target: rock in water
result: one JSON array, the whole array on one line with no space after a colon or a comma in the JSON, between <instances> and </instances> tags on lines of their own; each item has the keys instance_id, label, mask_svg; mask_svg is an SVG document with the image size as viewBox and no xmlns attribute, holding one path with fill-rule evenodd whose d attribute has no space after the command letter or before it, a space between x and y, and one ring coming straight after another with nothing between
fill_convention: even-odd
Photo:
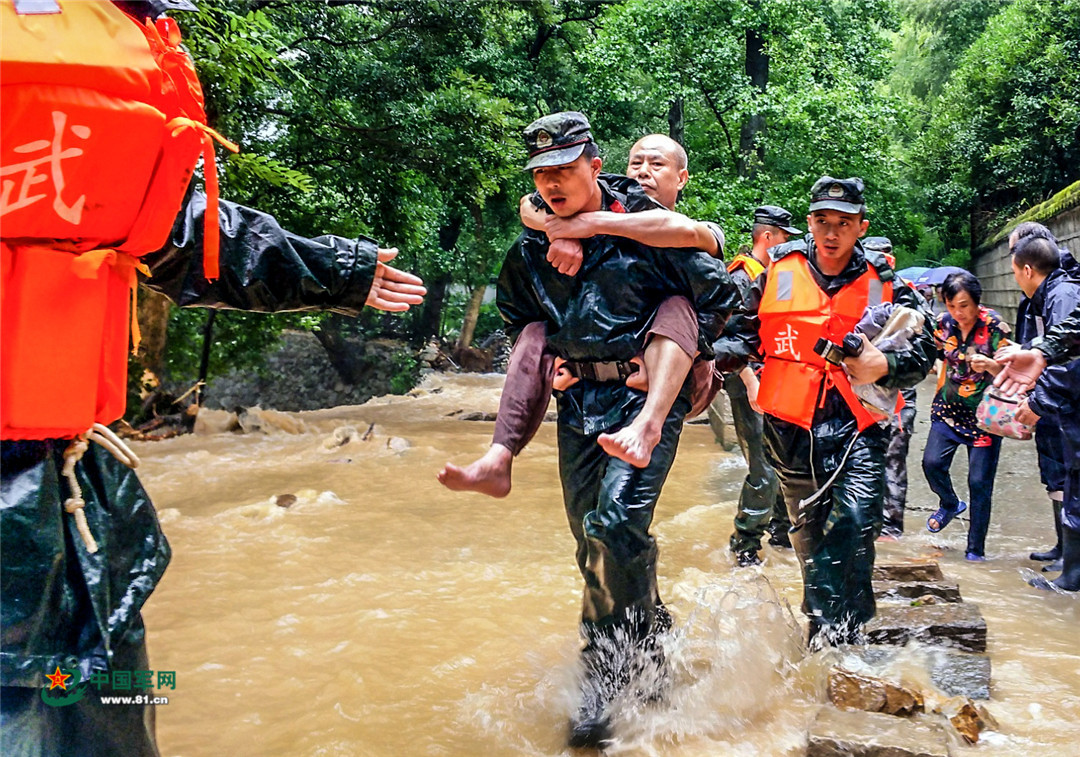
<instances>
[{"instance_id":1,"label":"rock in water","mask_svg":"<svg viewBox=\"0 0 1080 757\"><path fill-rule=\"evenodd\" d=\"M296 495L292 494L280 494L275 497L275 504L279 507L284 508L288 508L295 504L298 499Z\"/></svg>"},{"instance_id":2,"label":"rock in water","mask_svg":"<svg viewBox=\"0 0 1080 757\"><path fill-rule=\"evenodd\" d=\"M360 438L360 433L354 426L342 426L335 429L330 437L324 440L323 447L327 449L333 449L347 444Z\"/></svg>"},{"instance_id":3,"label":"rock in water","mask_svg":"<svg viewBox=\"0 0 1080 757\"><path fill-rule=\"evenodd\" d=\"M392 437L387 440L387 448L400 453L412 447L411 443L406 439L399 437Z\"/></svg>"}]
</instances>

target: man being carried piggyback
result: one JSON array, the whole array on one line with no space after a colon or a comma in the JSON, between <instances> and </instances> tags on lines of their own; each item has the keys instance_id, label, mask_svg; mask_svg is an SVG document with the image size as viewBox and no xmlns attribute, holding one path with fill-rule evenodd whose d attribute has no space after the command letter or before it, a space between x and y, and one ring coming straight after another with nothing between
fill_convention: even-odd
<instances>
[{"instance_id":1,"label":"man being carried piggyback","mask_svg":"<svg viewBox=\"0 0 1080 757\"><path fill-rule=\"evenodd\" d=\"M626 207L616 203L606 210L582 211L568 217L554 214L536 191L521 197L522 225L548 235L547 261L559 272L573 278L581 267L583 256L581 240L603 234L625 237L651 247L676 248L676 255L703 251L722 259L724 234L716 224L696 221L672 210L689 177L685 149L665 135L653 134L640 138L631 148L625 177L607 174L600 177L614 192L624 192L635 181L656 204L635 201ZM598 443L611 454L638 467L646 467L660 438L662 426L691 369L694 373L691 417L703 411L718 388L710 363L699 356L699 337L696 313L684 296L671 296L659 306L649 328L643 353L633 359L627 386L647 392L646 404L630 424L598 437ZM553 388L562 389L577 378L546 347L546 324L539 322L525 325L515 342L502 393L491 446L482 456L463 468L449 462L438 475L438 480L450 489L503 497L511 490L512 462L534 436L545 416Z\"/></svg>"},{"instance_id":2,"label":"man being carried piggyback","mask_svg":"<svg viewBox=\"0 0 1080 757\"><path fill-rule=\"evenodd\" d=\"M580 708L571 725L571 746L600 746L611 736L611 702L647 662L661 657L654 635L671 624L659 597L656 580L657 545L649 530L655 504L674 457L684 418L690 407L691 380L684 381L646 465L640 467L607 453L598 437L629 425L645 406L646 392L627 387L631 359L643 350L656 309L668 298L681 295L689 300L697 313L700 348L706 355L730 313L739 303L737 292L717 259L705 254L650 247L624 237L600 235L581 240L583 257L575 276L562 273L548 262L549 238L544 232L527 229L508 252L499 278L498 306L514 337L531 322L545 325L547 349L562 359L577 381L557 393L559 462L566 513L577 544L577 562L585 581L582 615L584 681ZM583 211L632 211L656 206L635 182L618 191L600 177L602 163L583 114L566 111L537 120L524 131L531 172L543 205L564 219Z\"/></svg>"}]
</instances>

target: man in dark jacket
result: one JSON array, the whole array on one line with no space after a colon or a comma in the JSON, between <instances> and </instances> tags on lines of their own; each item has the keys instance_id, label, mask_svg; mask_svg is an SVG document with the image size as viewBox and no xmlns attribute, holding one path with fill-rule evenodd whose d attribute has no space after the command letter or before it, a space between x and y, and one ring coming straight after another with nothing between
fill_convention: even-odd
<instances>
[{"instance_id":1,"label":"man in dark jacket","mask_svg":"<svg viewBox=\"0 0 1080 757\"><path fill-rule=\"evenodd\" d=\"M769 543L776 547L791 548L788 532L790 525L785 502L779 492L779 481L763 450L763 423L761 413L750 405L744 379L754 382L761 366L755 362L736 373L724 374L723 385L730 401L732 417L737 437L748 467L748 472L741 489L729 546L740 568L760 564L761 539L767 529L770 535ZM751 233L752 245L749 255L737 255L727 268L742 297L746 299L753 282L769 265L769 251L802 233L791 225L791 212L777 206L763 205L755 209ZM737 328L738 319L732 319L726 328Z\"/></svg>"},{"instance_id":2,"label":"man in dark jacket","mask_svg":"<svg viewBox=\"0 0 1080 757\"><path fill-rule=\"evenodd\" d=\"M1031 224L1027 234L1021 235L1012 245L1012 266L1015 279L1024 294L1017 311L1016 334L1017 342L1024 347L1030 347L1033 342L1043 338L1047 330L1066 319L1080 304L1080 288L1061 265L1062 258L1056 242L1049 230L1039 224ZM1035 436L1041 478L1051 499L1057 543L1048 551L1031 553L1031 559L1052 562L1045 570L1061 570L1061 513L1066 472L1060 427L1055 418L1041 420L1036 426ZM1059 366L1050 371L1062 371Z\"/></svg>"},{"instance_id":3,"label":"man in dark jacket","mask_svg":"<svg viewBox=\"0 0 1080 757\"><path fill-rule=\"evenodd\" d=\"M1066 470L1064 480L1064 494L1061 515L1062 571L1061 576L1051 581L1041 577L1029 581L1035 588L1073 592L1080 591L1080 418L1075 411L1080 398L1080 359L1074 359L1057 370L1052 368L1041 375L1025 403L1021 404L1016 417L1024 423L1041 423L1048 419L1057 421L1060 429Z\"/></svg>"},{"instance_id":4,"label":"man in dark jacket","mask_svg":"<svg viewBox=\"0 0 1080 757\"><path fill-rule=\"evenodd\" d=\"M601 235L582 240L583 262L574 278L559 272L547 260L549 242L545 233L527 229L508 251L499 279L497 303L513 336L533 321L546 324L547 348L565 361L580 380L557 394L559 459L566 513L577 544L577 562L585 581L582 617L585 676L580 710L571 726L571 746L601 746L610 736L609 704L647 658L658 654L653 635L671 623L660 601L656 581L657 545L649 530L654 506L675 454L683 419L690 406L688 379L665 421L661 437L646 467L638 467L608 454L597 442L599 435L625 426L642 410L646 393L626 387L630 360L642 350L654 311L667 296L683 295L693 303L698 319L700 348L706 355L739 296L717 260L707 254L648 247L623 237ZM541 198L554 214L567 218L581 211L634 210L653 203L635 183L620 194L600 178L601 163L585 117L578 112L552 114L529 125L524 134L530 158L528 165Z\"/></svg>"},{"instance_id":5,"label":"man in dark jacket","mask_svg":"<svg viewBox=\"0 0 1080 757\"><path fill-rule=\"evenodd\" d=\"M791 537L802 567L804 588L803 610L809 617L809 638L814 644L848 642L859 639L862 625L876 614L871 580L875 540L881 530L887 416L874 414L857 401L851 386L870 382L895 389L913 386L927 374L937 352L928 328L915 335L912 349L883 353L861 336L854 339L862 351L840 348L869 305L887 301L921 311L922 301L909 286L897 280L884 256L864 251L858 239L867 231L861 179L840 180L825 176L812 188L808 237L773 249L773 265L757 279L745 304L748 316L736 338L726 338L717 343L718 368L729 371L757 355L765 360L760 386L749 392L764 413L765 448L779 476L792 524ZM831 343L837 347L819 352Z\"/></svg>"}]
</instances>

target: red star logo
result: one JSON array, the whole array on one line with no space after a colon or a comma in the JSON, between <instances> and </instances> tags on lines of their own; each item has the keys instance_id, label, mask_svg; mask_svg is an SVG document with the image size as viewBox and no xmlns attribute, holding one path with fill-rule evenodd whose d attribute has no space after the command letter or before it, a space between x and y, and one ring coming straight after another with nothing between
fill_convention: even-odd
<instances>
[{"instance_id":1,"label":"red star logo","mask_svg":"<svg viewBox=\"0 0 1080 757\"><path fill-rule=\"evenodd\" d=\"M67 679L72 678L71 674L62 673L58 665L54 674L46 674L46 677L51 683L49 690L51 690L58 687L66 691L66 683Z\"/></svg>"}]
</instances>

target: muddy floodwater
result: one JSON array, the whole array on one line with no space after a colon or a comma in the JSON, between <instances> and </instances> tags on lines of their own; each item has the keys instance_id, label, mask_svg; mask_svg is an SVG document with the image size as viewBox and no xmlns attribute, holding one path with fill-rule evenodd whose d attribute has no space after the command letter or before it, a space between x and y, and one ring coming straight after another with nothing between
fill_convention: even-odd
<instances>
[{"instance_id":1,"label":"muddy floodwater","mask_svg":"<svg viewBox=\"0 0 1080 757\"><path fill-rule=\"evenodd\" d=\"M143 462L140 473L158 508L175 556L145 611L152 669L176 671L176 687L156 713L162 755L460 757L565 754L566 722L575 705L576 624L581 588L557 479L554 424L548 423L515 464L513 492L504 500L446 491L434 478L444 461L467 462L487 448L493 423L459 421L457 411L495 411L502 376L431 376L413 397L378 398L363 406L304 413L250 415L250 433L213 433L134 445ZM676 617L677 629L665 643L675 681L664 703L623 707L616 719L617 742L605 754L687 757L801 755L834 653L805 654L798 568L792 553L765 548L762 568L736 569L727 545L744 468L740 455L722 452L708 426L688 426L655 516L661 594ZM878 560L935 559L986 617L993 672L990 709L1000 726L963 755L1080 755L1080 597L1044 594L1024 585L1029 552L1052 541L1050 507L1039 482L1033 444L1005 440L984 564L964 562L966 519L933 536L922 526L933 504L919 468L931 384L923 384L912 459L907 535L897 543L879 543ZM375 423L369 438L337 444L352 426L362 435ZM953 469L959 483L967 469L961 452Z\"/></svg>"}]
</instances>

